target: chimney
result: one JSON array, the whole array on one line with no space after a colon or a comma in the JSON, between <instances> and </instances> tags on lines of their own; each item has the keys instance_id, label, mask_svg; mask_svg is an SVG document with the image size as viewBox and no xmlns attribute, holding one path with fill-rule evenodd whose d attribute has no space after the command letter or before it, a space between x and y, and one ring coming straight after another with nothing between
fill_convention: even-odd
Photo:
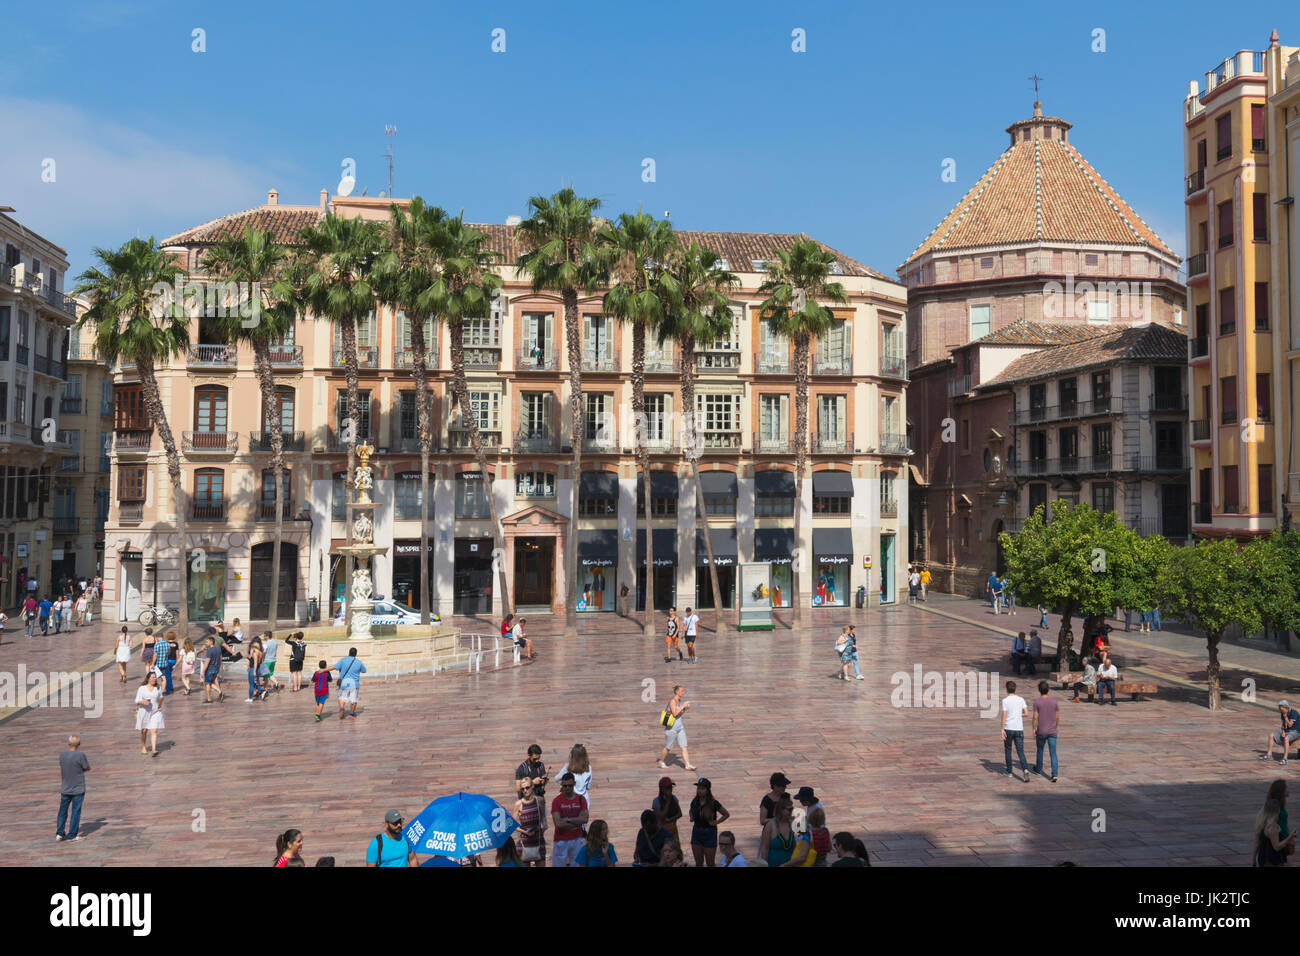
<instances>
[{"instance_id":1,"label":"chimney","mask_svg":"<svg viewBox=\"0 0 1300 956\"><path fill-rule=\"evenodd\" d=\"M329 193L328 189L322 188L320 195L320 209L325 210L327 206L329 197Z\"/></svg>"},{"instance_id":2,"label":"chimney","mask_svg":"<svg viewBox=\"0 0 1300 956\"><path fill-rule=\"evenodd\" d=\"M267 201L267 205L278 205L278 191L273 188L268 191Z\"/></svg>"}]
</instances>

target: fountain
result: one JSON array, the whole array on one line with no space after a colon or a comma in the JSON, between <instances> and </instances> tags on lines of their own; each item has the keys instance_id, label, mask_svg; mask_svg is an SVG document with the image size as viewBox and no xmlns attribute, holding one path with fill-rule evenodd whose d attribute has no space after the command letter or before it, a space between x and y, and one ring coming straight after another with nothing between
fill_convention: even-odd
<instances>
[{"instance_id":1,"label":"fountain","mask_svg":"<svg viewBox=\"0 0 1300 956\"><path fill-rule=\"evenodd\" d=\"M359 460L354 479L357 499L349 506L354 540L352 544L339 550L355 559L356 566L353 573L350 627L350 636L355 639L371 639L371 625L373 584L370 567L371 558L377 554L388 554L388 546L376 546L373 539L374 530L373 513L376 506L369 495L374 484L369 459L375 448L367 444L357 446L356 450Z\"/></svg>"}]
</instances>

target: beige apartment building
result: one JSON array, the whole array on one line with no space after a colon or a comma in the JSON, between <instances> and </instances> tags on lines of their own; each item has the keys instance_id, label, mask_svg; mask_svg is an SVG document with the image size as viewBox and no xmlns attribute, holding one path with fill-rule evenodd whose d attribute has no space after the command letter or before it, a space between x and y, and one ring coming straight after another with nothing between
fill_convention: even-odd
<instances>
[{"instance_id":1,"label":"beige apartment building","mask_svg":"<svg viewBox=\"0 0 1300 956\"><path fill-rule=\"evenodd\" d=\"M616 612L623 587L634 610L653 586L656 607L713 606L703 534L710 536L725 606L734 607L737 563L769 563L770 601L790 605L791 562L800 558L807 604L846 605L861 587L877 601L894 602L904 583L899 554L906 532L905 294L900 285L837 251L835 270L850 297L831 333L814 344L810 388L810 464L802 501L796 502L792 447L795 383L791 346L756 318L764 264L799 235L683 231L718 252L742 282L733 299L733 332L701 351L696 410L704 448L699 464L707 514L696 517L694 484L682 460L674 423L680 410L680 359L672 345L648 348L646 380L652 514L646 520L632 445L630 327L602 314L600 294L581 299L585 416L583 434L571 435L562 304L553 293L534 293L510 265L499 267L506 285L487 316L465 324L470 410L454 403L446 328L426 320L435 411L430 500L421 502L408 318L381 308L358 328L363 438L377 448L375 539L391 548L373 564L376 594L417 607L421 507L431 519L430 589L435 611L443 615L499 613L487 495L493 495L505 535L504 560L516 606L531 613L564 613L566 547L578 549L580 611ZM182 590L179 542L167 535L175 516L161 448L140 404L131 368L117 370L113 451L115 482L107 529L105 616L133 618L142 599L175 602L185 593L192 619L260 619L269 603L273 508L265 423L249 350L221 342L196 320L188 355L159 372L172 429L181 440L190 508L187 547L204 549L205 569L189 569ZM273 350L289 469L279 606L290 610L313 598L324 612L343 596L345 446L340 441L345 386L339 337L328 323L305 319ZM274 189L260 207L213 220L163 241L193 272L214 240L255 224L288 243L331 208L337 214L386 220L389 200L322 195L319 206L282 206ZM519 255L513 221L481 226L506 264ZM489 456L484 476L468 447L463 415L475 414ZM644 534L654 535L656 568L644 569ZM584 443L583 472L570 474L574 440ZM579 515L569 514L572 481L581 485ZM803 509L802 541L793 538L794 507Z\"/></svg>"},{"instance_id":2,"label":"beige apartment building","mask_svg":"<svg viewBox=\"0 0 1300 956\"><path fill-rule=\"evenodd\" d=\"M1281 46L1275 30L1265 51L1238 50L1205 74L1204 90L1193 80L1184 101L1188 262L1188 311L1191 318L1189 360L1191 369L1193 529L1196 535L1250 537L1295 523L1300 507L1300 464L1297 460L1296 394L1300 387L1300 304L1294 286L1300 259L1296 245L1295 190L1300 174L1300 48Z\"/></svg>"},{"instance_id":3,"label":"beige apartment building","mask_svg":"<svg viewBox=\"0 0 1300 956\"><path fill-rule=\"evenodd\" d=\"M65 435L60 434L60 399L65 387L68 330L76 315L73 303L62 291L68 265L65 250L27 228L9 214L14 210L0 205L0 245L5 256L0 271L0 580L0 607L13 608L23 601L22 584L35 577L44 593L57 584L53 577L64 564L65 536L57 533L52 495L58 463L69 450Z\"/></svg>"}]
</instances>

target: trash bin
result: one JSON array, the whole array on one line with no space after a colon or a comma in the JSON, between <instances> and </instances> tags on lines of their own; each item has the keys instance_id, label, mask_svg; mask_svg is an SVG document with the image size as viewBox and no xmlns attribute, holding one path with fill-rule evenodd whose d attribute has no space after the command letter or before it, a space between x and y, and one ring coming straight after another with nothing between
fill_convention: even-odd
<instances>
[{"instance_id":1,"label":"trash bin","mask_svg":"<svg viewBox=\"0 0 1300 956\"><path fill-rule=\"evenodd\" d=\"M309 620L309 606L307 601L295 601L295 618L296 622L299 626L303 626L307 624Z\"/></svg>"},{"instance_id":2,"label":"trash bin","mask_svg":"<svg viewBox=\"0 0 1300 956\"><path fill-rule=\"evenodd\" d=\"M855 606L860 609L864 608L866 599L866 590L865 586L859 586L856 593Z\"/></svg>"},{"instance_id":3,"label":"trash bin","mask_svg":"<svg viewBox=\"0 0 1300 956\"><path fill-rule=\"evenodd\" d=\"M317 598L313 597L308 600L309 619L313 622L320 622L320 617L319 602Z\"/></svg>"}]
</instances>

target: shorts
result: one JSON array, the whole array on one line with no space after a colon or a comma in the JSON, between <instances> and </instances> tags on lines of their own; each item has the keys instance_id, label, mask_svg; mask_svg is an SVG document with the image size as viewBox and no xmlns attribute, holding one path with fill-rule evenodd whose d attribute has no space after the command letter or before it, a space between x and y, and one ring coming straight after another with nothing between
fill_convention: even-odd
<instances>
[{"instance_id":1,"label":"shorts","mask_svg":"<svg viewBox=\"0 0 1300 956\"><path fill-rule=\"evenodd\" d=\"M1293 729L1286 732L1286 740L1293 743L1300 739L1300 730ZM1283 732L1281 730L1273 732L1273 742L1280 744L1284 743L1283 736Z\"/></svg>"},{"instance_id":2,"label":"shorts","mask_svg":"<svg viewBox=\"0 0 1300 956\"><path fill-rule=\"evenodd\" d=\"M686 733L683 725L679 721L673 725L675 726L665 729L665 749L671 749L675 746L686 748L688 745Z\"/></svg>"},{"instance_id":3,"label":"shorts","mask_svg":"<svg viewBox=\"0 0 1300 956\"><path fill-rule=\"evenodd\" d=\"M276 662L270 662L265 664L265 676L273 676L275 672Z\"/></svg>"},{"instance_id":4,"label":"shorts","mask_svg":"<svg viewBox=\"0 0 1300 956\"><path fill-rule=\"evenodd\" d=\"M698 638L698 634L685 634L685 640L688 645L696 643Z\"/></svg>"},{"instance_id":5,"label":"shorts","mask_svg":"<svg viewBox=\"0 0 1300 956\"><path fill-rule=\"evenodd\" d=\"M303 661L295 661L291 660L289 669L291 673L297 673L303 671Z\"/></svg>"},{"instance_id":6,"label":"shorts","mask_svg":"<svg viewBox=\"0 0 1300 956\"><path fill-rule=\"evenodd\" d=\"M670 647L676 647L678 644L678 637L674 636L666 636L665 638L666 644Z\"/></svg>"},{"instance_id":7,"label":"shorts","mask_svg":"<svg viewBox=\"0 0 1300 956\"><path fill-rule=\"evenodd\" d=\"M217 679L219 674L219 668L213 668L204 672L203 677L204 684L212 685Z\"/></svg>"},{"instance_id":8,"label":"shorts","mask_svg":"<svg viewBox=\"0 0 1300 956\"><path fill-rule=\"evenodd\" d=\"M355 686L349 687L340 687L338 694L338 699L340 704L347 703L356 704L358 701L358 694L359 688Z\"/></svg>"},{"instance_id":9,"label":"shorts","mask_svg":"<svg viewBox=\"0 0 1300 956\"><path fill-rule=\"evenodd\" d=\"M316 694L315 697L315 701L317 705L322 705L328 700L329 694Z\"/></svg>"},{"instance_id":10,"label":"shorts","mask_svg":"<svg viewBox=\"0 0 1300 956\"><path fill-rule=\"evenodd\" d=\"M716 827L693 826L691 836L690 842L692 846L699 846L705 849L716 849L718 836L718 831Z\"/></svg>"},{"instance_id":11,"label":"shorts","mask_svg":"<svg viewBox=\"0 0 1300 956\"><path fill-rule=\"evenodd\" d=\"M574 839L558 840L553 841L552 860L552 867L570 867L575 865L575 861L579 851L585 845L585 841L579 837Z\"/></svg>"}]
</instances>

